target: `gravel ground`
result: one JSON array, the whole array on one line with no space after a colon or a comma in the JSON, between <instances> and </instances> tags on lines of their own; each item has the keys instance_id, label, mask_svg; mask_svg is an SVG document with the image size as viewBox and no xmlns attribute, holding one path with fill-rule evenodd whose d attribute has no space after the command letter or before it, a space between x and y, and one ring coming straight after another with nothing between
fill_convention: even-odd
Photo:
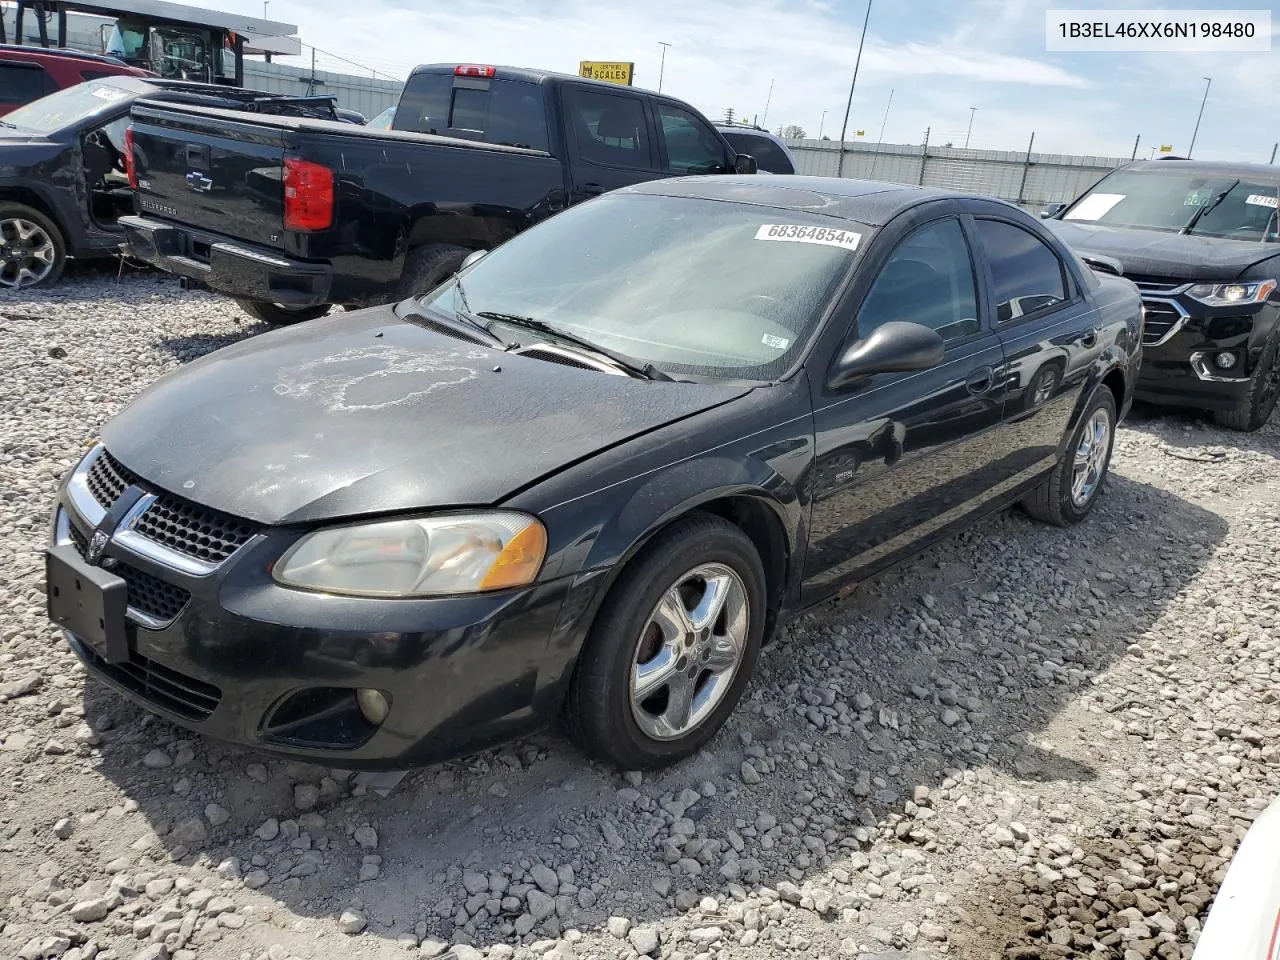
<instances>
[{"instance_id":1,"label":"gravel ground","mask_svg":"<svg viewBox=\"0 0 1280 960\"><path fill-rule=\"evenodd\" d=\"M410 773L384 798L345 772L277 761L181 732L91 683L43 617L41 550L53 491L93 429L160 373L209 350L260 331L224 299L179 291L168 278L78 270L50 293L0 296L0 403L0 863L0 957L268 960L419 956L463 960L530 958L893 958L1188 957L1227 860L1278 782L1280 428L1230 435L1196 418L1137 412L1118 438L1111 483L1090 521L1073 530L1046 529L1014 511L992 519L795 624L764 655L745 701L707 752L660 775L620 774L588 764L553 732L459 762Z\"/></svg>"}]
</instances>

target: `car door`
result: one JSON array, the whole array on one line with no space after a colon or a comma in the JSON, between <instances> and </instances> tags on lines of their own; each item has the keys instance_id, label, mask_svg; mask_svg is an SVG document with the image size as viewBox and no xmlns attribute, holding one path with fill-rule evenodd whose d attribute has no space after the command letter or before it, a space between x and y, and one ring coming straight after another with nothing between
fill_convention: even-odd
<instances>
[{"instance_id":1,"label":"car door","mask_svg":"<svg viewBox=\"0 0 1280 960\"><path fill-rule=\"evenodd\" d=\"M1102 351L1094 308L1066 259L1040 233L1038 225L1025 223L1002 206L973 201L969 206L975 216L966 220L989 294L995 328L1005 354L1004 365L998 370L1006 396L1000 483L1027 481L1052 465L1093 363Z\"/></svg>"},{"instance_id":2,"label":"car door","mask_svg":"<svg viewBox=\"0 0 1280 960\"><path fill-rule=\"evenodd\" d=\"M987 501L992 463L998 456L1003 400L1002 382L995 373L1005 362L999 339L984 318L981 282L954 202L927 204L884 228L852 289L847 336L835 355L888 320L915 321L938 331L945 341L944 359L937 367L919 372L875 374L841 392L829 389L824 370L814 374L815 461L804 595L813 602L865 577L935 539Z\"/></svg>"},{"instance_id":3,"label":"car door","mask_svg":"<svg viewBox=\"0 0 1280 960\"><path fill-rule=\"evenodd\" d=\"M725 142L711 126L691 111L677 104L655 98L653 105L655 110L661 151L660 157L664 172L673 176L728 173L733 171L733 164Z\"/></svg>"},{"instance_id":4,"label":"car door","mask_svg":"<svg viewBox=\"0 0 1280 960\"><path fill-rule=\"evenodd\" d=\"M646 99L637 95L598 90L581 86L570 86L564 89L564 111L570 155L571 187L570 202L575 203L621 187L663 176Z\"/></svg>"}]
</instances>

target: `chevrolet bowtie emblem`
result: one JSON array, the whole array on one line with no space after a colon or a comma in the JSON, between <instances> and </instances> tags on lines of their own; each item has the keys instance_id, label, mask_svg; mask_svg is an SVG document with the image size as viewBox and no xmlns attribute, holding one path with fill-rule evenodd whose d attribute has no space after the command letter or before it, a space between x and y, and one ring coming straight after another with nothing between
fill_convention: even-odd
<instances>
[{"instance_id":1,"label":"chevrolet bowtie emblem","mask_svg":"<svg viewBox=\"0 0 1280 960\"><path fill-rule=\"evenodd\" d=\"M187 173L185 178L186 182L190 188L199 192L209 192L212 188L213 182L211 178L198 171L192 171Z\"/></svg>"}]
</instances>

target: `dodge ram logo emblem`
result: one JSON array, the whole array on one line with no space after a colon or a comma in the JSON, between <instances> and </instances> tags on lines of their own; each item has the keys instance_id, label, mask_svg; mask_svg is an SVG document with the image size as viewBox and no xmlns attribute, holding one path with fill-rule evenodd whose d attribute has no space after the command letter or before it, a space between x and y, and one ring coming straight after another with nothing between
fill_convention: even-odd
<instances>
[{"instance_id":1,"label":"dodge ram logo emblem","mask_svg":"<svg viewBox=\"0 0 1280 960\"><path fill-rule=\"evenodd\" d=\"M85 557L86 561L92 564L97 564L101 558L109 542L109 536L104 532L100 530L94 532L87 546Z\"/></svg>"},{"instance_id":2,"label":"dodge ram logo emblem","mask_svg":"<svg viewBox=\"0 0 1280 960\"><path fill-rule=\"evenodd\" d=\"M192 171L187 173L185 178L186 182L190 188L198 192L208 192L212 189L213 181L208 177L199 171Z\"/></svg>"}]
</instances>

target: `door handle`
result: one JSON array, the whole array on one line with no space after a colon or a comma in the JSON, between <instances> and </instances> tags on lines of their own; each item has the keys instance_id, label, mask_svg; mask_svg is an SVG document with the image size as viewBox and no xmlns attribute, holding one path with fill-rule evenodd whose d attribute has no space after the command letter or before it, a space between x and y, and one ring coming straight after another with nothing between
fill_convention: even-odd
<instances>
[{"instance_id":1,"label":"door handle","mask_svg":"<svg viewBox=\"0 0 1280 960\"><path fill-rule=\"evenodd\" d=\"M971 394L978 395L984 394L990 390L994 381L994 373L991 367L982 367L970 374L966 381L966 387Z\"/></svg>"},{"instance_id":2,"label":"door handle","mask_svg":"<svg viewBox=\"0 0 1280 960\"><path fill-rule=\"evenodd\" d=\"M1076 336L1075 341L1079 344L1086 347L1091 347L1095 345L1098 339L1099 330L1095 327L1082 332Z\"/></svg>"}]
</instances>

